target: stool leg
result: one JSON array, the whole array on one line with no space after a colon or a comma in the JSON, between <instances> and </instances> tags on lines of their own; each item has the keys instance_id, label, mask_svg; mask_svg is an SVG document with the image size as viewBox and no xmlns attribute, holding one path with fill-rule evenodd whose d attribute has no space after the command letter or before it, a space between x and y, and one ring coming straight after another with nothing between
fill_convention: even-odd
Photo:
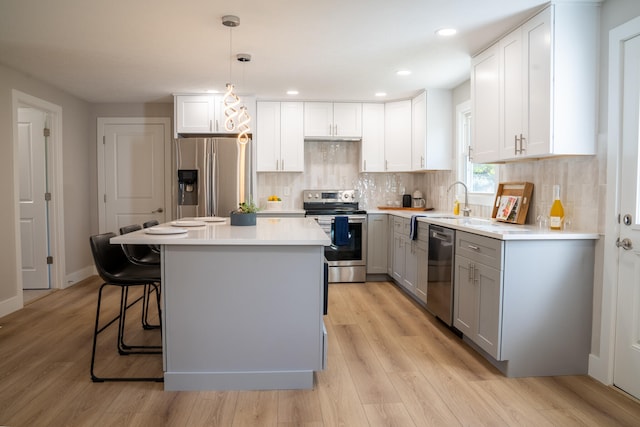
<instances>
[{"instance_id":1,"label":"stool leg","mask_svg":"<svg viewBox=\"0 0 640 427\"><path fill-rule=\"evenodd\" d=\"M126 319L126 313L128 308L140 299L137 300L129 306L128 301L128 286L122 286L121 291L120 314L119 319L118 342L118 351L120 355L137 354L161 354L162 346L130 345L126 344L124 338ZM143 285L143 293L147 291L144 290L148 285ZM143 311L145 305L143 301ZM155 351L150 351L152 349Z\"/></svg>"},{"instance_id":2,"label":"stool leg","mask_svg":"<svg viewBox=\"0 0 640 427\"><path fill-rule=\"evenodd\" d=\"M118 337L119 343L121 338L120 333L123 329L124 321L124 314L127 308L126 303L128 294L128 290L123 289L126 287L121 287L121 301L120 314L101 328L99 326L99 318L101 306L102 295L103 289L110 283L104 283L99 289L96 313L96 319L94 327L94 334L92 346L92 353L90 369L91 378L93 382L118 381L139 381L164 382L164 377L99 377L95 375L95 357L97 345L97 336L109 326L117 320L119 321L119 330ZM150 354L157 354L162 352L146 352ZM124 312L122 303L124 300ZM158 308L159 306L159 297L158 299ZM145 352L139 352L143 354Z\"/></svg>"},{"instance_id":3,"label":"stool leg","mask_svg":"<svg viewBox=\"0 0 640 427\"><path fill-rule=\"evenodd\" d=\"M147 284L149 285L145 285L143 296L143 307L142 318L141 322L144 329L156 329L160 327L159 325L150 324L148 319L149 311L150 294L154 291L157 293L160 291L159 285L151 284Z\"/></svg>"}]
</instances>

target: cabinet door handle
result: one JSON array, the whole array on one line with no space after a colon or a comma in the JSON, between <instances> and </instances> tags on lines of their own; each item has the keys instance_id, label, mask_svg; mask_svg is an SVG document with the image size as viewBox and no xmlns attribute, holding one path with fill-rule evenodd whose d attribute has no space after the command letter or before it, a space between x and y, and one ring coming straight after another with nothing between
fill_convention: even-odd
<instances>
[{"instance_id":1,"label":"cabinet door handle","mask_svg":"<svg viewBox=\"0 0 640 427\"><path fill-rule=\"evenodd\" d=\"M474 250L474 251L478 251L481 249L477 246L468 244L468 248Z\"/></svg>"},{"instance_id":2,"label":"cabinet door handle","mask_svg":"<svg viewBox=\"0 0 640 427\"><path fill-rule=\"evenodd\" d=\"M213 130L213 121L214 120L210 119L209 131L212 132Z\"/></svg>"},{"instance_id":3,"label":"cabinet door handle","mask_svg":"<svg viewBox=\"0 0 640 427\"><path fill-rule=\"evenodd\" d=\"M280 160L276 159L276 168L275 166L276 171L280 169L278 167L279 165L279 161Z\"/></svg>"},{"instance_id":4,"label":"cabinet door handle","mask_svg":"<svg viewBox=\"0 0 640 427\"><path fill-rule=\"evenodd\" d=\"M474 147L470 146L468 148L468 156L469 162L473 163L473 157L472 152L473 148Z\"/></svg>"},{"instance_id":5,"label":"cabinet door handle","mask_svg":"<svg viewBox=\"0 0 640 427\"><path fill-rule=\"evenodd\" d=\"M330 123L328 126L329 126L329 135L332 136L333 127Z\"/></svg>"},{"instance_id":6,"label":"cabinet door handle","mask_svg":"<svg viewBox=\"0 0 640 427\"><path fill-rule=\"evenodd\" d=\"M424 165L424 157L425 156L421 155L421 160L420 167L422 168L426 167Z\"/></svg>"},{"instance_id":7,"label":"cabinet door handle","mask_svg":"<svg viewBox=\"0 0 640 427\"><path fill-rule=\"evenodd\" d=\"M388 160L385 160L385 171L388 170Z\"/></svg>"},{"instance_id":8,"label":"cabinet door handle","mask_svg":"<svg viewBox=\"0 0 640 427\"><path fill-rule=\"evenodd\" d=\"M281 159L281 167L283 171L285 170L285 166L284 159Z\"/></svg>"},{"instance_id":9,"label":"cabinet door handle","mask_svg":"<svg viewBox=\"0 0 640 427\"><path fill-rule=\"evenodd\" d=\"M473 281L473 277L474 265L473 263L469 263L468 266L468 279L471 283Z\"/></svg>"},{"instance_id":10,"label":"cabinet door handle","mask_svg":"<svg viewBox=\"0 0 640 427\"><path fill-rule=\"evenodd\" d=\"M514 135L514 155L517 155L518 153L518 136L516 135Z\"/></svg>"},{"instance_id":11,"label":"cabinet door handle","mask_svg":"<svg viewBox=\"0 0 640 427\"><path fill-rule=\"evenodd\" d=\"M527 150L525 150L523 142L525 138L524 138L522 134L520 134L520 154L522 154Z\"/></svg>"}]
</instances>

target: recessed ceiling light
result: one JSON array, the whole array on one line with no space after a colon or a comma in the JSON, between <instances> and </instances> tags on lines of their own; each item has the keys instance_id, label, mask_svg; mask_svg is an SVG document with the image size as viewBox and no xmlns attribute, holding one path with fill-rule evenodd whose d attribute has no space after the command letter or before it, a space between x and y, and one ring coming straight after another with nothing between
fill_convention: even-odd
<instances>
[{"instance_id":1,"label":"recessed ceiling light","mask_svg":"<svg viewBox=\"0 0 640 427\"><path fill-rule=\"evenodd\" d=\"M411 71L409 70L400 70L395 73L399 76L407 76L411 74Z\"/></svg>"},{"instance_id":2,"label":"recessed ceiling light","mask_svg":"<svg viewBox=\"0 0 640 427\"><path fill-rule=\"evenodd\" d=\"M285 93L287 93L287 95L298 95L299 93L299 91L295 90L289 90Z\"/></svg>"},{"instance_id":3,"label":"recessed ceiling light","mask_svg":"<svg viewBox=\"0 0 640 427\"><path fill-rule=\"evenodd\" d=\"M375 95L377 97L383 97L387 96L387 93L385 92L376 92Z\"/></svg>"},{"instance_id":4,"label":"recessed ceiling light","mask_svg":"<svg viewBox=\"0 0 640 427\"><path fill-rule=\"evenodd\" d=\"M441 28L436 31L436 34L439 36L451 36L456 34L457 32L457 30L453 28Z\"/></svg>"}]
</instances>

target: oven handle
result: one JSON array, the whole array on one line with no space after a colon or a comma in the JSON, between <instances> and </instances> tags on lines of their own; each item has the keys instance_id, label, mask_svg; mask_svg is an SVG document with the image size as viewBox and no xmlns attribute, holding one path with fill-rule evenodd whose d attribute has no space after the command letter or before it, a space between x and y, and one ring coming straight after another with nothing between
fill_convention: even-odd
<instances>
[{"instance_id":1,"label":"oven handle","mask_svg":"<svg viewBox=\"0 0 640 427\"><path fill-rule=\"evenodd\" d=\"M342 216L340 215L314 215L308 217L314 219L320 224L330 224L334 223L335 216ZM367 219L367 215L346 215L349 223L364 223Z\"/></svg>"}]
</instances>

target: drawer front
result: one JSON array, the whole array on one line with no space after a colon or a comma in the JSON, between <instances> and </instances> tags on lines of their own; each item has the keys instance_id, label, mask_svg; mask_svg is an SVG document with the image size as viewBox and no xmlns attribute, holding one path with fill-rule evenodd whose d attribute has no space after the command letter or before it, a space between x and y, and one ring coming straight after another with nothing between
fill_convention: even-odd
<instances>
[{"instance_id":1,"label":"drawer front","mask_svg":"<svg viewBox=\"0 0 640 427\"><path fill-rule=\"evenodd\" d=\"M479 263L501 270L502 254L502 241L500 240L461 231L456 231L456 254L461 255Z\"/></svg>"},{"instance_id":2,"label":"drawer front","mask_svg":"<svg viewBox=\"0 0 640 427\"><path fill-rule=\"evenodd\" d=\"M428 223L418 222L418 231L417 240L420 241L424 242L428 242L429 234L429 227Z\"/></svg>"},{"instance_id":3,"label":"drawer front","mask_svg":"<svg viewBox=\"0 0 640 427\"><path fill-rule=\"evenodd\" d=\"M409 234L409 220L404 218L396 217L394 217L394 231L395 233L399 233L408 236Z\"/></svg>"}]
</instances>

